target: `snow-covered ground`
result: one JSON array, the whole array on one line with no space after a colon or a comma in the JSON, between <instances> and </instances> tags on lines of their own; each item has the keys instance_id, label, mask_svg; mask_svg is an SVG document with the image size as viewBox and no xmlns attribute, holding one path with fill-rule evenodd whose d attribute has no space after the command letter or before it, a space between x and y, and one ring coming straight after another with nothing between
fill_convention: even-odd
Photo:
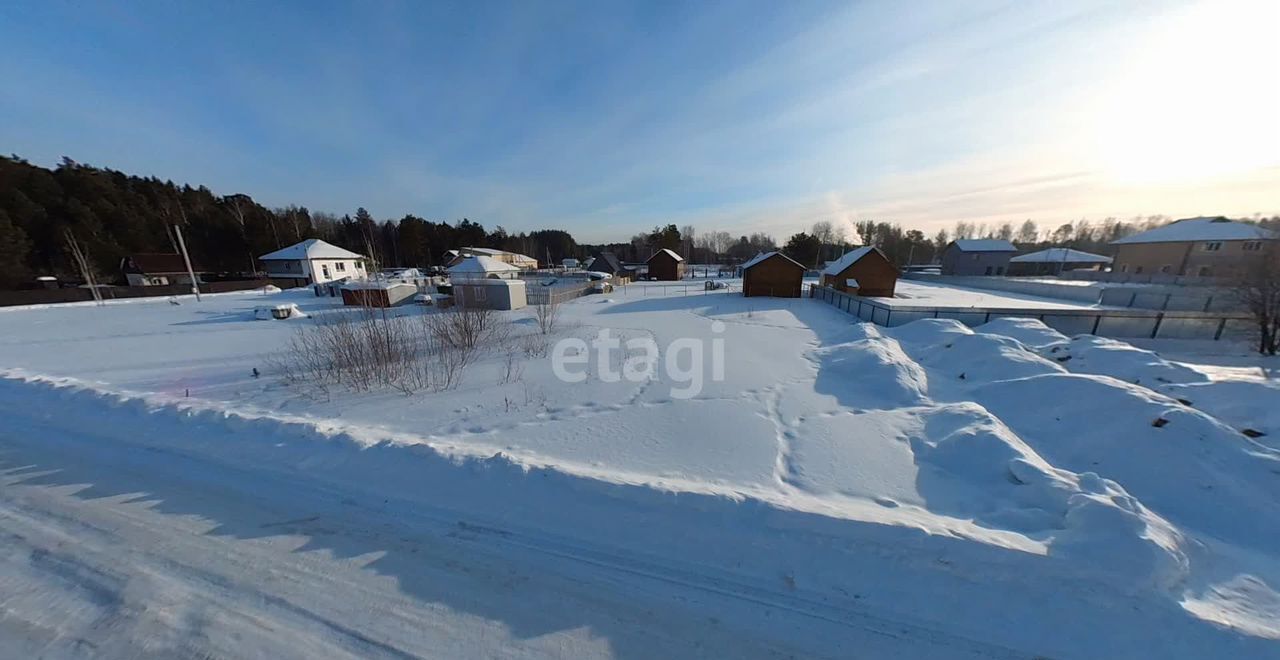
<instances>
[{"instance_id":1,"label":"snow-covered ground","mask_svg":"<svg viewBox=\"0 0 1280 660\"><path fill-rule=\"evenodd\" d=\"M1016 293L962 287L910 280L898 280L895 298L877 298L876 301L895 308L932 307L971 307L1012 309L1073 310L1106 308L1095 304Z\"/></svg>"},{"instance_id":2,"label":"snow-covered ground","mask_svg":"<svg viewBox=\"0 0 1280 660\"><path fill-rule=\"evenodd\" d=\"M863 324L819 301L751 298L654 284L581 298L563 306L557 338L650 338L669 353L683 340L699 340L707 358L722 345L724 379L707 372L692 398L687 373L659 368L651 380L601 378L593 362L579 384L559 381L548 358L521 358L515 379L499 354L470 367L460 388L442 393L304 393L280 383L269 360L307 320L253 321L254 306L288 301L314 317L329 313L334 302L302 292L229 294L173 305L166 301L0 310L0 402L1 518L0 586L0 652L69 656L84 652L282 656L395 655L1109 657L1276 657L1280 650L1280 462L1276 366L1241 353L1220 366L1207 346L1174 362L1127 344L1091 337L1067 338L1030 319L1002 319L975 330L933 319L888 329ZM531 310L508 313L517 329L533 332Z\"/></svg>"}]
</instances>

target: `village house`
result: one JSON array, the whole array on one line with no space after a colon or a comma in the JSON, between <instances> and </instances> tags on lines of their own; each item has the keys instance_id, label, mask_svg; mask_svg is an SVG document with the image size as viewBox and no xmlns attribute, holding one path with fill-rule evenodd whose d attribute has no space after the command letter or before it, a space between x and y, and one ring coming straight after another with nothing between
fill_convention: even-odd
<instances>
[{"instance_id":1,"label":"village house","mask_svg":"<svg viewBox=\"0 0 1280 660\"><path fill-rule=\"evenodd\" d=\"M1110 243L1117 249L1112 272L1136 275L1157 275L1211 277L1229 277L1250 257L1261 254L1267 244L1280 240L1280 234L1249 223L1231 221L1223 217L1203 217L1179 220L1164 226L1117 240Z\"/></svg>"},{"instance_id":2,"label":"village house","mask_svg":"<svg viewBox=\"0 0 1280 660\"><path fill-rule=\"evenodd\" d=\"M991 239L956 239L947 245L942 254L941 261L941 271L943 275L993 275L998 276L1006 274L1011 257L1017 252L1017 248L1007 240Z\"/></svg>"},{"instance_id":3,"label":"village house","mask_svg":"<svg viewBox=\"0 0 1280 660\"><path fill-rule=\"evenodd\" d=\"M684 258L672 250L663 248L657 251L646 261L648 268L648 275L650 279L668 281L677 281L683 279L685 270Z\"/></svg>"},{"instance_id":4,"label":"village house","mask_svg":"<svg viewBox=\"0 0 1280 660\"><path fill-rule=\"evenodd\" d=\"M312 284L319 284L346 279L364 279L366 275L364 256L347 250L318 239L309 239L258 258L270 278L289 278L305 280Z\"/></svg>"},{"instance_id":5,"label":"village house","mask_svg":"<svg viewBox=\"0 0 1280 660\"><path fill-rule=\"evenodd\" d=\"M485 256L512 265L521 270L533 270L538 268L537 260L526 255L497 249L487 248L463 247L455 251L451 250L453 254L447 262L448 266L456 265L463 259L470 256Z\"/></svg>"},{"instance_id":6,"label":"village house","mask_svg":"<svg viewBox=\"0 0 1280 660\"><path fill-rule=\"evenodd\" d=\"M621 277L629 277L633 275L633 271L622 264L622 263L613 252L601 252L592 258L590 262L585 266L585 270L596 272L607 273Z\"/></svg>"},{"instance_id":7,"label":"village house","mask_svg":"<svg viewBox=\"0 0 1280 660\"><path fill-rule=\"evenodd\" d=\"M1056 275L1073 270L1098 270L1112 263L1112 258L1064 247L1054 247L1013 257L1009 260L1008 275Z\"/></svg>"},{"instance_id":8,"label":"village house","mask_svg":"<svg viewBox=\"0 0 1280 660\"><path fill-rule=\"evenodd\" d=\"M489 256L477 255L479 256L463 256L445 270L452 280L514 279L519 273L521 268Z\"/></svg>"},{"instance_id":9,"label":"village house","mask_svg":"<svg viewBox=\"0 0 1280 660\"><path fill-rule=\"evenodd\" d=\"M742 266L743 290L744 296L800 297L803 277L806 270L804 266L779 251L758 254Z\"/></svg>"},{"instance_id":10,"label":"village house","mask_svg":"<svg viewBox=\"0 0 1280 660\"><path fill-rule=\"evenodd\" d=\"M821 284L837 290L859 296L893 297L899 273L897 269L878 248L867 246L852 250L833 262L828 263L822 272Z\"/></svg>"},{"instance_id":11,"label":"village house","mask_svg":"<svg viewBox=\"0 0 1280 660\"><path fill-rule=\"evenodd\" d=\"M130 254L122 259L120 268L125 277L128 286L149 286L188 285L192 283L191 278L182 255L165 253ZM192 266L197 282L201 282L201 275L208 273L193 260Z\"/></svg>"}]
</instances>

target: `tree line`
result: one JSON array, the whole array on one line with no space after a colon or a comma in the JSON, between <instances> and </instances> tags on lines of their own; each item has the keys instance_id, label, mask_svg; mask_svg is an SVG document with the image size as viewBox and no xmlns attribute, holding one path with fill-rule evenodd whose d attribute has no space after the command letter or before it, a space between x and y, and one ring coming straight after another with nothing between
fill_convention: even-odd
<instances>
[{"instance_id":1,"label":"tree line","mask_svg":"<svg viewBox=\"0 0 1280 660\"><path fill-rule=\"evenodd\" d=\"M568 258L583 260L607 250L627 262L644 262L656 249L672 249L693 263L736 264L758 253L780 249L806 266L818 267L858 245L876 245L897 265L935 263L951 239L1001 238L1026 251L1059 245L1106 255L1111 241L1170 222L1171 218L1158 216L1071 222L1043 228L1032 220L991 225L964 221L930 235L889 222L866 220L844 226L824 220L780 243L763 231L735 236L725 231L696 232L694 226L659 225L622 243L579 244L569 232L553 228L510 234L501 225L490 229L467 218L450 223L409 214L397 220L377 220L363 208L341 216L294 205L270 208L243 194L217 195L208 189L81 164L66 158L53 169L33 165L16 155L0 158L0 288L31 286L35 276L50 275L72 280L79 279L78 253L101 282L120 281L120 259L138 253L177 253L176 227L181 227L188 249L201 268L228 278L252 277L258 269L256 257L308 238L318 238L365 255L381 266L427 267L444 265L446 250L462 247L488 247L526 254L547 265ZM1265 225L1280 226L1280 217L1255 219Z\"/></svg>"},{"instance_id":2,"label":"tree line","mask_svg":"<svg viewBox=\"0 0 1280 660\"><path fill-rule=\"evenodd\" d=\"M0 289L30 286L37 275L78 281L82 272L74 254L81 253L98 282L120 281L120 259L131 254L179 252L174 227L180 227L192 259L203 269L231 279L254 276L259 268L255 257L314 237L371 257L376 265L428 267L443 264L445 250L461 247L487 247L521 252L547 262L587 254L567 231L551 229L511 234L499 225L491 230L466 218L456 222L432 221L411 214L397 220L376 220L362 207L353 214L339 216L294 205L270 208L243 194L218 195L208 189L81 164L66 157L53 169L36 166L15 155L0 158Z\"/></svg>"}]
</instances>

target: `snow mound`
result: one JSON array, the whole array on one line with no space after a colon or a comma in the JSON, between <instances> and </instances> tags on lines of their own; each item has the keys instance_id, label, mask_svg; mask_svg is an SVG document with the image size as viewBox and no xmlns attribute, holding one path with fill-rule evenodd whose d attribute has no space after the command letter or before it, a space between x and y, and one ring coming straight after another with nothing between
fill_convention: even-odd
<instances>
[{"instance_id":1,"label":"snow mound","mask_svg":"<svg viewBox=\"0 0 1280 660\"><path fill-rule=\"evenodd\" d=\"M953 339L957 336L972 335L974 331L954 319L921 319L888 330L888 334L904 344L916 346L929 346Z\"/></svg>"},{"instance_id":2,"label":"snow mound","mask_svg":"<svg viewBox=\"0 0 1280 660\"><path fill-rule=\"evenodd\" d=\"M926 414L922 432L909 438L918 468L917 485L930 510L958 517L970 518L981 525L1049 538L1049 554L1074 559L1094 570L1136 585L1168 588L1186 577L1190 565L1180 546L1182 537L1165 521L1147 510L1115 483L1090 473L1078 475L1051 466L1001 421L976 403L960 403L944 406Z\"/></svg>"},{"instance_id":3,"label":"snow mound","mask_svg":"<svg viewBox=\"0 0 1280 660\"><path fill-rule=\"evenodd\" d=\"M274 285L269 284L258 289L264 293L278 293L282 290L280 288Z\"/></svg>"},{"instance_id":4,"label":"snow mound","mask_svg":"<svg viewBox=\"0 0 1280 660\"><path fill-rule=\"evenodd\" d=\"M1069 338L1065 335L1051 328L1038 319L1006 317L996 319L978 327L977 331L988 334L1002 335L1016 339L1027 346L1036 349L1043 349L1051 346L1068 342Z\"/></svg>"},{"instance_id":5,"label":"snow mound","mask_svg":"<svg viewBox=\"0 0 1280 660\"><path fill-rule=\"evenodd\" d=\"M1072 374L1047 374L1017 381L994 382L969 391L972 397L1008 425L1037 453L1054 466L1077 472L1093 472L1118 483L1156 513L1181 527L1202 530L1245 546L1273 548L1280 544L1280 453L1262 446L1215 419L1150 390L1106 377Z\"/></svg>"},{"instance_id":6,"label":"snow mound","mask_svg":"<svg viewBox=\"0 0 1280 660\"><path fill-rule=\"evenodd\" d=\"M815 387L818 391L834 395L843 405L865 409L888 409L918 405L927 401L928 383L926 373L918 364L905 354L896 340L884 337L870 337L815 350L815 358L821 365Z\"/></svg>"},{"instance_id":7,"label":"snow mound","mask_svg":"<svg viewBox=\"0 0 1280 660\"><path fill-rule=\"evenodd\" d=\"M1205 375L1189 367L1167 361L1154 352L1137 348L1127 343L1090 335L1081 335L1071 339L1068 343L1052 347L1045 352L1047 356L1063 364L1072 372L1110 376L1127 382L1152 386L1162 383L1196 383L1209 381Z\"/></svg>"},{"instance_id":8,"label":"snow mound","mask_svg":"<svg viewBox=\"0 0 1280 660\"><path fill-rule=\"evenodd\" d=\"M1257 442L1280 450L1280 401L1280 383L1247 381L1220 381L1218 382L1175 384L1161 386L1159 391L1187 403L1196 409L1204 411L1241 431L1247 430L1265 434L1256 438Z\"/></svg>"},{"instance_id":9,"label":"snow mound","mask_svg":"<svg viewBox=\"0 0 1280 660\"><path fill-rule=\"evenodd\" d=\"M1062 367L1041 357L1029 350L1017 340L999 335L977 334L954 334L948 342L915 352L921 364L942 374L949 378L962 380L969 384L1022 378L1065 371Z\"/></svg>"}]
</instances>

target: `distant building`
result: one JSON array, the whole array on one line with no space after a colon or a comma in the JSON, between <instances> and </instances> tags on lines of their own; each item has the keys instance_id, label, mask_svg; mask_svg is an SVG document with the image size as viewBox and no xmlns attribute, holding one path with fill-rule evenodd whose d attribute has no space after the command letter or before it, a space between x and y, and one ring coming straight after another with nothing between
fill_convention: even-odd
<instances>
[{"instance_id":1,"label":"distant building","mask_svg":"<svg viewBox=\"0 0 1280 660\"><path fill-rule=\"evenodd\" d=\"M669 281L675 281L682 280L684 276L685 265L684 258L671 250L666 248L656 251L646 262L648 269L648 274L651 279Z\"/></svg>"},{"instance_id":2,"label":"distant building","mask_svg":"<svg viewBox=\"0 0 1280 660\"><path fill-rule=\"evenodd\" d=\"M956 239L946 246L941 256L941 271L943 275L1006 275L1011 257L1018 251L1009 241L994 239Z\"/></svg>"},{"instance_id":3,"label":"distant building","mask_svg":"<svg viewBox=\"0 0 1280 660\"><path fill-rule=\"evenodd\" d=\"M631 276L634 272L622 264L615 254L611 252L601 252L591 259L585 267L588 271L608 273L619 276Z\"/></svg>"},{"instance_id":4,"label":"distant building","mask_svg":"<svg viewBox=\"0 0 1280 660\"><path fill-rule=\"evenodd\" d=\"M1061 247L1056 247L1012 257L1009 261L1008 275L1057 275L1063 272L1073 270L1098 270L1112 263L1111 257Z\"/></svg>"},{"instance_id":5,"label":"distant building","mask_svg":"<svg viewBox=\"0 0 1280 660\"><path fill-rule=\"evenodd\" d=\"M364 279L366 275L364 256L333 245L318 239L308 239L291 246L259 257L270 278L284 278L305 279L314 285L344 279Z\"/></svg>"},{"instance_id":6,"label":"distant building","mask_svg":"<svg viewBox=\"0 0 1280 660\"><path fill-rule=\"evenodd\" d=\"M744 296L800 297L805 267L778 250L759 254L742 265L743 291Z\"/></svg>"},{"instance_id":7,"label":"distant building","mask_svg":"<svg viewBox=\"0 0 1280 660\"><path fill-rule=\"evenodd\" d=\"M863 296L890 297L894 295L899 271L878 248L867 246L852 250L836 260L828 263L822 272L821 283L842 292Z\"/></svg>"},{"instance_id":8,"label":"distant building","mask_svg":"<svg viewBox=\"0 0 1280 660\"><path fill-rule=\"evenodd\" d=\"M458 263L464 258L470 256L485 256L514 266L522 270L531 270L539 268L537 260L529 256L497 249L487 248L464 247L452 252L456 252L447 263L448 267Z\"/></svg>"},{"instance_id":9,"label":"distant building","mask_svg":"<svg viewBox=\"0 0 1280 660\"><path fill-rule=\"evenodd\" d=\"M452 280L513 279L518 276L520 269L512 264L484 255L463 256L457 262L446 269Z\"/></svg>"},{"instance_id":10,"label":"distant building","mask_svg":"<svg viewBox=\"0 0 1280 660\"><path fill-rule=\"evenodd\" d=\"M527 307L527 290L525 281L516 279L472 279L453 282L452 290L454 303L458 306L472 308L485 308L499 310L513 310Z\"/></svg>"},{"instance_id":11,"label":"distant building","mask_svg":"<svg viewBox=\"0 0 1280 660\"><path fill-rule=\"evenodd\" d=\"M177 284L191 284L191 278L181 254L151 253L130 255L121 259L121 270L129 286L161 286ZM208 273L193 260L192 268L195 272L197 282L201 280L200 275Z\"/></svg>"},{"instance_id":12,"label":"distant building","mask_svg":"<svg viewBox=\"0 0 1280 660\"><path fill-rule=\"evenodd\" d=\"M1248 257L1261 254L1266 244L1280 240L1280 234L1249 223L1231 221L1223 217L1182 219L1164 226L1111 242L1117 249L1112 272L1136 275L1153 275L1219 277L1232 275Z\"/></svg>"},{"instance_id":13,"label":"distant building","mask_svg":"<svg viewBox=\"0 0 1280 660\"><path fill-rule=\"evenodd\" d=\"M410 302L418 292L418 287L412 283L385 281L356 281L342 284L340 290L344 305L351 306L374 307L384 308L391 307Z\"/></svg>"},{"instance_id":14,"label":"distant building","mask_svg":"<svg viewBox=\"0 0 1280 660\"><path fill-rule=\"evenodd\" d=\"M561 262L562 267L568 269L574 269L579 268L580 264L578 260L574 258L563 258Z\"/></svg>"}]
</instances>

